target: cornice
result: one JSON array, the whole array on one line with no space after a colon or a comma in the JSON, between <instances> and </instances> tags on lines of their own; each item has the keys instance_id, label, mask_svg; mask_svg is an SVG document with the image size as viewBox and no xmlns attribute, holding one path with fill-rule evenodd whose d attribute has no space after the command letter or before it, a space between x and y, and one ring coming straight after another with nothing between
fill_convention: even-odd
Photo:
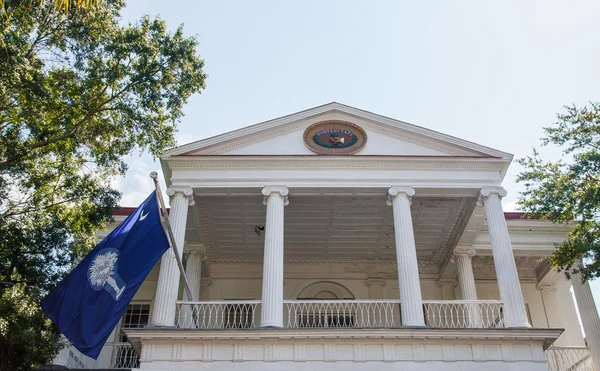
<instances>
[{"instance_id":1,"label":"cornice","mask_svg":"<svg viewBox=\"0 0 600 371\"><path fill-rule=\"evenodd\" d=\"M376 130L390 136L394 136L448 153L457 153L478 156L484 155L512 159L512 155L434 131L359 109L333 102L331 103L247 127L217 136L192 143L167 151L163 157L163 159L195 151L203 154L221 151L263 140L290 130L301 128L317 122L329 119L341 119L372 130Z\"/></svg>"},{"instance_id":2,"label":"cornice","mask_svg":"<svg viewBox=\"0 0 600 371\"><path fill-rule=\"evenodd\" d=\"M140 329L123 329L127 336L133 341L150 340L160 342L164 341L183 340L191 342L220 341L236 340L240 341L255 340L269 340L294 341L298 338L305 340L333 341L350 339L373 340L386 340L390 341L407 340L422 340L429 339L454 341L459 340L491 340L498 341L505 340L528 341L536 341L543 342L549 345L562 333L563 329L530 328L488 329L440 329L418 328L386 329L284 329L246 330L210 330L158 328L142 328Z\"/></svg>"},{"instance_id":3,"label":"cornice","mask_svg":"<svg viewBox=\"0 0 600 371\"><path fill-rule=\"evenodd\" d=\"M474 170L502 171L506 165L506 161L501 159L479 158L461 158L438 156L422 156L416 157L406 156L323 156L300 155L299 156L185 156L167 159L169 166L172 170L183 169L212 168L216 169L223 168L330 168L333 160L337 168L388 169L431 169Z\"/></svg>"}]
</instances>

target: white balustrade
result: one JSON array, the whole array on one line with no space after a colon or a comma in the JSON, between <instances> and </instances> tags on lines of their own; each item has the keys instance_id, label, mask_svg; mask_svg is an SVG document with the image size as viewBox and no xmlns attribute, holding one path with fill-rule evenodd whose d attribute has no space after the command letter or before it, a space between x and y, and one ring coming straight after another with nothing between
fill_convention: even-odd
<instances>
[{"instance_id":1,"label":"white balustrade","mask_svg":"<svg viewBox=\"0 0 600 371\"><path fill-rule=\"evenodd\" d=\"M111 369L127 369L138 368L140 367L139 356L136 350L132 347L130 343L112 343L113 351L111 362Z\"/></svg>"},{"instance_id":2,"label":"white balustrade","mask_svg":"<svg viewBox=\"0 0 600 371\"><path fill-rule=\"evenodd\" d=\"M86 365L85 365L83 361L79 359L73 350L71 350L70 349L67 363L67 367L70 369L84 369Z\"/></svg>"},{"instance_id":3,"label":"white balustrade","mask_svg":"<svg viewBox=\"0 0 600 371\"><path fill-rule=\"evenodd\" d=\"M400 300L391 299L389 300L284 300L284 328L290 328L392 328L402 326ZM195 302L177 301L175 325L179 328L202 329L238 329L259 327L261 301L201 301ZM426 325L435 328L505 328L502 301L486 300L462 300L446 301L424 300L423 311Z\"/></svg>"},{"instance_id":4,"label":"white balustrade","mask_svg":"<svg viewBox=\"0 0 600 371\"><path fill-rule=\"evenodd\" d=\"M96 361L93 359L85 355L80 352L74 347L70 346L68 350L68 357L66 365L68 369L92 369L96 368Z\"/></svg>"},{"instance_id":5,"label":"white balustrade","mask_svg":"<svg viewBox=\"0 0 600 371\"><path fill-rule=\"evenodd\" d=\"M210 329L231 329L254 328L258 327L259 309L261 301L200 301L196 302L178 301L176 304L176 316L175 323L176 327L181 328Z\"/></svg>"},{"instance_id":6,"label":"white balustrade","mask_svg":"<svg viewBox=\"0 0 600 371\"><path fill-rule=\"evenodd\" d=\"M400 326L400 300L334 300L330 301L318 300L284 300L284 315L287 315L287 321L285 324L287 328L306 328L325 327L344 328L348 327L353 328L383 328L396 327Z\"/></svg>"},{"instance_id":7,"label":"white balustrade","mask_svg":"<svg viewBox=\"0 0 600 371\"><path fill-rule=\"evenodd\" d=\"M438 301L430 300L424 300L423 305L426 325L436 328L504 328L503 305L501 301L471 300Z\"/></svg>"},{"instance_id":8,"label":"white balustrade","mask_svg":"<svg viewBox=\"0 0 600 371\"><path fill-rule=\"evenodd\" d=\"M549 347L545 352L549 370L554 371L594 371L593 365L589 348L585 347Z\"/></svg>"}]
</instances>

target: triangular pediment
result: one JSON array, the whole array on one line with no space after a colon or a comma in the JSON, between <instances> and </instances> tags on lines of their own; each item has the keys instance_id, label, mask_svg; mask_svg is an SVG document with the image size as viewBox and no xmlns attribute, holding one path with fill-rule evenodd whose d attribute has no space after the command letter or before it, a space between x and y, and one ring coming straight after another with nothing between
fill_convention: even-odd
<instances>
[{"instance_id":1,"label":"triangular pediment","mask_svg":"<svg viewBox=\"0 0 600 371\"><path fill-rule=\"evenodd\" d=\"M406 156L423 157L438 156L465 157L492 157L508 159L513 158L510 154L417 126L337 103L331 103L293 114L178 147L166 152L163 157L196 156L293 156L320 155L310 148L310 138L305 138L308 129L320 123L348 123L365 137L359 151L352 151L353 156Z\"/></svg>"}]
</instances>

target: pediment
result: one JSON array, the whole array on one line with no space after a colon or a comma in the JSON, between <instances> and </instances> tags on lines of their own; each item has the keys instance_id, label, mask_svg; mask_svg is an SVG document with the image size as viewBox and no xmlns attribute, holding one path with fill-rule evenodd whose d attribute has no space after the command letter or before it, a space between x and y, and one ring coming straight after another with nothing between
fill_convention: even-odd
<instances>
[{"instance_id":1,"label":"pediment","mask_svg":"<svg viewBox=\"0 0 600 371\"><path fill-rule=\"evenodd\" d=\"M511 159L512 155L424 128L337 103L325 105L254 125L234 131L188 144L167 151L163 157L200 156L319 156L308 145L312 137L305 140L306 129L323 122L346 123L356 126L366 137L364 144L359 151L350 153L355 156L404 156L421 157L442 156L465 157L491 157Z\"/></svg>"}]
</instances>

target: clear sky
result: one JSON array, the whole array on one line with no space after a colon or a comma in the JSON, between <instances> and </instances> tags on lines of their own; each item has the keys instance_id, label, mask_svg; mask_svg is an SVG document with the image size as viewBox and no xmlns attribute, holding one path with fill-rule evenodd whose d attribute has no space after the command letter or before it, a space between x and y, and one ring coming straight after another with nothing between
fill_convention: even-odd
<instances>
[{"instance_id":1,"label":"clear sky","mask_svg":"<svg viewBox=\"0 0 600 371\"><path fill-rule=\"evenodd\" d=\"M177 137L179 145L334 101L432 129L523 157L537 147L544 127L552 124L564 105L584 105L589 101L600 101L600 2L596 0L460 1L332 1L328 0L270 1L129 0L123 15L123 22L134 22L144 14L163 17L171 30L183 22L186 35L195 35L200 43L199 52L206 62L207 89L189 101ZM122 205L137 206L153 188L148 173L161 168L148 156L131 156L128 176L114 180L114 184L123 194ZM512 209L521 187L514 181L520 165L513 163L504 181L508 194L504 201L506 211ZM542 152L547 158L558 158L557 150L547 149ZM600 283L593 282L594 290L600 299Z\"/></svg>"}]
</instances>

